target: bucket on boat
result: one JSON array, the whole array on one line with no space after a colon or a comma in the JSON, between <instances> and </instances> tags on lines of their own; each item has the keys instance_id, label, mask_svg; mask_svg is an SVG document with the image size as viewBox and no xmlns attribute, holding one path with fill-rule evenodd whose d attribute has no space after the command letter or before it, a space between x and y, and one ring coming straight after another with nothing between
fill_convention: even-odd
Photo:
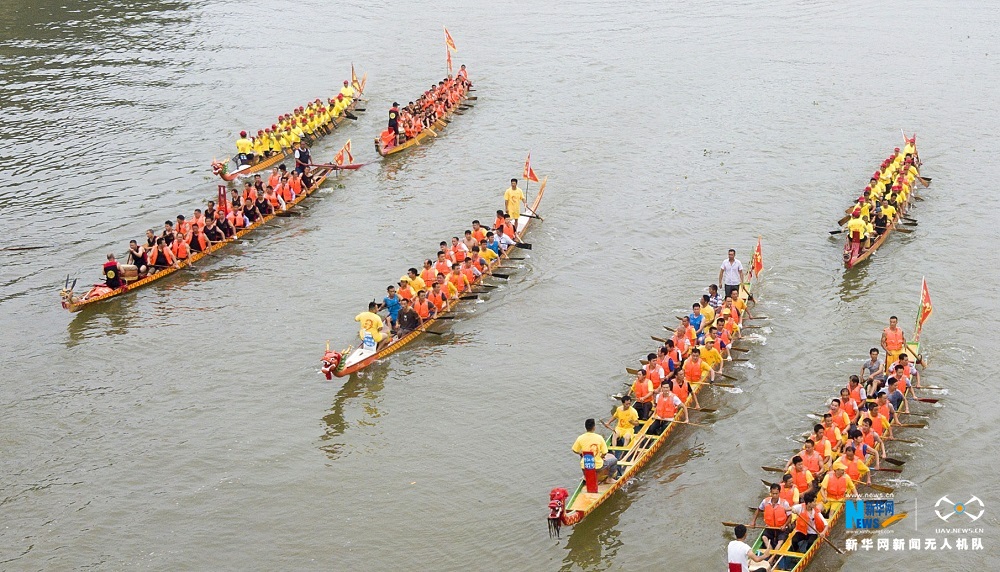
<instances>
[{"instance_id":1,"label":"bucket on boat","mask_svg":"<svg viewBox=\"0 0 1000 572\"><path fill-rule=\"evenodd\" d=\"M126 265L119 265L122 275L121 277L127 281L133 281L138 279L139 275L139 271L136 265Z\"/></svg>"}]
</instances>

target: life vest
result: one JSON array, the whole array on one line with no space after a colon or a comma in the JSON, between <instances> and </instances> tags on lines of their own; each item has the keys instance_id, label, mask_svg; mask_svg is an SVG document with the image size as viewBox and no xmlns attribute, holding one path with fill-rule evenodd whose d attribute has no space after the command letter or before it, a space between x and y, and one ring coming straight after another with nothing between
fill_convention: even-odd
<instances>
[{"instance_id":1,"label":"life vest","mask_svg":"<svg viewBox=\"0 0 1000 572\"><path fill-rule=\"evenodd\" d=\"M847 467L845 471L847 476L856 481L860 480L860 474L861 472L858 464L862 461L856 457L853 461L842 457L839 461ZM832 472L830 475L831 479L835 476Z\"/></svg>"},{"instance_id":2,"label":"life vest","mask_svg":"<svg viewBox=\"0 0 1000 572\"><path fill-rule=\"evenodd\" d=\"M846 429L850 421L846 412L840 409L839 413L833 415L832 418L834 425L842 432Z\"/></svg>"},{"instance_id":3,"label":"life vest","mask_svg":"<svg viewBox=\"0 0 1000 572\"><path fill-rule=\"evenodd\" d=\"M779 498L785 500L789 505L793 505L794 494L796 490L794 483L791 487L786 487L782 486L779 493Z\"/></svg>"},{"instance_id":4,"label":"life vest","mask_svg":"<svg viewBox=\"0 0 1000 572\"><path fill-rule=\"evenodd\" d=\"M658 390L662 384L663 377L659 366L655 362L651 362L646 368L647 372L647 376L652 383L654 391Z\"/></svg>"},{"instance_id":5,"label":"life vest","mask_svg":"<svg viewBox=\"0 0 1000 572\"><path fill-rule=\"evenodd\" d=\"M884 416L887 420L889 418L890 408L889 410L889 405L888 400L886 403L879 406L878 408L880 416Z\"/></svg>"},{"instance_id":6,"label":"life vest","mask_svg":"<svg viewBox=\"0 0 1000 572\"><path fill-rule=\"evenodd\" d=\"M851 398L856 404L860 404L862 400L861 397L861 386L859 385L852 390L848 387L850 394Z\"/></svg>"},{"instance_id":7,"label":"life vest","mask_svg":"<svg viewBox=\"0 0 1000 572\"><path fill-rule=\"evenodd\" d=\"M894 352L903 348L903 332L899 327L894 331L887 327L883 330L886 337L886 348L890 351Z\"/></svg>"},{"instance_id":8,"label":"life vest","mask_svg":"<svg viewBox=\"0 0 1000 572\"><path fill-rule=\"evenodd\" d=\"M414 300L416 295L412 287L407 287L398 289L398 294L401 299Z\"/></svg>"},{"instance_id":9,"label":"life vest","mask_svg":"<svg viewBox=\"0 0 1000 572\"><path fill-rule=\"evenodd\" d=\"M459 272L458 274L454 274L449 275L448 280L456 289L459 293L463 292L465 288L465 284L466 280L464 276Z\"/></svg>"},{"instance_id":10,"label":"life vest","mask_svg":"<svg viewBox=\"0 0 1000 572\"><path fill-rule=\"evenodd\" d=\"M481 257L477 257L473 259L473 266L482 273L486 268L486 264L485 266L484 261Z\"/></svg>"},{"instance_id":11,"label":"life vest","mask_svg":"<svg viewBox=\"0 0 1000 572\"><path fill-rule=\"evenodd\" d=\"M434 264L434 268L438 274L443 274L447 276L451 271L451 264L446 260L440 260Z\"/></svg>"},{"instance_id":12,"label":"life vest","mask_svg":"<svg viewBox=\"0 0 1000 572\"><path fill-rule=\"evenodd\" d=\"M653 392L652 384L648 379L644 381L636 380L633 384L633 389L637 402L648 402L652 400Z\"/></svg>"},{"instance_id":13,"label":"life vest","mask_svg":"<svg viewBox=\"0 0 1000 572\"><path fill-rule=\"evenodd\" d=\"M872 429L880 438L885 430L885 426L884 422L886 418L879 416L878 418L872 417Z\"/></svg>"},{"instance_id":14,"label":"life vest","mask_svg":"<svg viewBox=\"0 0 1000 572\"><path fill-rule=\"evenodd\" d=\"M292 192L296 195L300 195L302 192L302 182L300 178L296 177L291 177L289 181L289 186Z\"/></svg>"},{"instance_id":15,"label":"life vest","mask_svg":"<svg viewBox=\"0 0 1000 572\"><path fill-rule=\"evenodd\" d=\"M280 174L276 172L271 175L268 180L268 185L272 187L272 189L277 189L280 184Z\"/></svg>"},{"instance_id":16,"label":"life vest","mask_svg":"<svg viewBox=\"0 0 1000 572\"><path fill-rule=\"evenodd\" d=\"M422 319L427 319L430 315L430 304L425 298L422 302L418 297L413 303L413 308Z\"/></svg>"},{"instance_id":17,"label":"life vest","mask_svg":"<svg viewBox=\"0 0 1000 572\"><path fill-rule=\"evenodd\" d=\"M808 455L801 452L799 456L803 459L803 466L814 474L818 474L820 472L823 456L814 451L812 455Z\"/></svg>"},{"instance_id":18,"label":"life vest","mask_svg":"<svg viewBox=\"0 0 1000 572\"><path fill-rule=\"evenodd\" d=\"M272 208L277 209L280 205L280 201L276 194L271 192L269 193L265 193L265 199L271 204Z\"/></svg>"},{"instance_id":19,"label":"life vest","mask_svg":"<svg viewBox=\"0 0 1000 572\"><path fill-rule=\"evenodd\" d=\"M677 408L672 399L673 394L667 394L667 396L662 396L658 398L655 409L655 416L662 418L672 418L675 416Z\"/></svg>"},{"instance_id":20,"label":"life vest","mask_svg":"<svg viewBox=\"0 0 1000 572\"><path fill-rule=\"evenodd\" d=\"M683 367L684 379L688 382L696 382L701 380L702 373L701 360L696 361L692 360L688 360Z\"/></svg>"},{"instance_id":21,"label":"life vest","mask_svg":"<svg viewBox=\"0 0 1000 572\"><path fill-rule=\"evenodd\" d=\"M799 471L792 467L789 471L793 478L793 482L800 493L804 493L810 488L810 483L807 477L807 469Z\"/></svg>"},{"instance_id":22,"label":"life vest","mask_svg":"<svg viewBox=\"0 0 1000 572\"><path fill-rule=\"evenodd\" d=\"M848 399L842 404L842 408L847 414L851 420L855 419L857 415L858 411L857 407L853 399Z\"/></svg>"},{"instance_id":23,"label":"life vest","mask_svg":"<svg viewBox=\"0 0 1000 572\"><path fill-rule=\"evenodd\" d=\"M395 132L391 129L387 129L381 133L380 138L382 145L382 149L389 149L395 145L396 136Z\"/></svg>"},{"instance_id":24,"label":"life vest","mask_svg":"<svg viewBox=\"0 0 1000 572\"><path fill-rule=\"evenodd\" d=\"M176 259L181 260L188 258L190 254L190 250L188 244L183 240L178 239L174 241L172 245L173 249L173 253Z\"/></svg>"},{"instance_id":25,"label":"life vest","mask_svg":"<svg viewBox=\"0 0 1000 572\"><path fill-rule=\"evenodd\" d=\"M509 222L502 225L503 233L509 237L509 238L514 239L515 237L514 227L513 223Z\"/></svg>"},{"instance_id":26,"label":"life vest","mask_svg":"<svg viewBox=\"0 0 1000 572\"><path fill-rule=\"evenodd\" d=\"M474 283L476 279L476 276L472 268L464 268L460 271L466 278L470 284Z\"/></svg>"},{"instance_id":27,"label":"life vest","mask_svg":"<svg viewBox=\"0 0 1000 572\"><path fill-rule=\"evenodd\" d=\"M468 255L468 251L464 244L459 243L459 245L451 249L453 255L456 262L460 263L464 262Z\"/></svg>"},{"instance_id":28,"label":"life vest","mask_svg":"<svg viewBox=\"0 0 1000 572\"><path fill-rule=\"evenodd\" d=\"M788 514L781 504L780 492L779 495L779 503L766 502L763 514L766 526L771 527L783 527L788 520Z\"/></svg>"},{"instance_id":29,"label":"life vest","mask_svg":"<svg viewBox=\"0 0 1000 572\"><path fill-rule=\"evenodd\" d=\"M486 230L481 227L478 229L474 229L472 233L473 238L477 241L477 243L481 242L481 241L486 239Z\"/></svg>"},{"instance_id":30,"label":"life vest","mask_svg":"<svg viewBox=\"0 0 1000 572\"><path fill-rule=\"evenodd\" d=\"M442 292L440 290L436 292L433 289L428 295L428 299L436 308L439 311L443 309L445 304L446 299L446 295Z\"/></svg>"},{"instance_id":31,"label":"life vest","mask_svg":"<svg viewBox=\"0 0 1000 572\"><path fill-rule=\"evenodd\" d=\"M289 185L285 184L277 186L277 192L279 196L283 199L286 204L291 202L294 197L293 192Z\"/></svg>"},{"instance_id":32,"label":"life vest","mask_svg":"<svg viewBox=\"0 0 1000 572\"><path fill-rule=\"evenodd\" d=\"M163 267L173 264L174 260L173 254L168 247L161 249L157 247L152 250L147 256L149 265Z\"/></svg>"},{"instance_id":33,"label":"life vest","mask_svg":"<svg viewBox=\"0 0 1000 572\"><path fill-rule=\"evenodd\" d=\"M424 282L428 285L432 284L436 280L437 272L432 266L423 270L420 275Z\"/></svg>"},{"instance_id":34,"label":"life vest","mask_svg":"<svg viewBox=\"0 0 1000 572\"><path fill-rule=\"evenodd\" d=\"M672 388L672 392L683 402L681 403L686 403L689 395L689 386L687 383L681 382L680 383L675 381Z\"/></svg>"},{"instance_id":35,"label":"life vest","mask_svg":"<svg viewBox=\"0 0 1000 572\"><path fill-rule=\"evenodd\" d=\"M836 424L832 426L824 429L823 433L825 438L834 446L839 445L839 440L837 437L837 429Z\"/></svg>"},{"instance_id":36,"label":"life vest","mask_svg":"<svg viewBox=\"0 0 1000 572\"><path fill-rule=\"evenodd\" d=\"M205 235L199 231L195 231L193 235L189 244L192 250L203 251L207 249L207 241ZM197 248L195 247L197 244Z\"/></svg>"},{"instance_id":37,"label":"life vest","mask_svg":"<svg viewBox=\"0 0 1000 572\"><path fill-rule=\"evenodd\" d=\"M802 511L796 521L795 530L803 535L809 535L808 519L812 519L816 531L821 533L826 529L819 508L815 507L812 511L807 511L805 503L801 503Z\"/></svg>"}]
</instances>

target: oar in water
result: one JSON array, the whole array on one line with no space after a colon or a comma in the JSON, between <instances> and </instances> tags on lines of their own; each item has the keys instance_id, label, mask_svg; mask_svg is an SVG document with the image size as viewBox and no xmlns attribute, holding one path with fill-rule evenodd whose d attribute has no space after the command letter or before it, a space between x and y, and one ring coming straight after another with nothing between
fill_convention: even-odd
<instances>
[{"instance_id":1,"label":"oar in water","mask_svg":"<svg viewBox=\"0 0 1000 572\"><path fill-rule=\"evenodd\" d=\"M509 274L495 273L495 272L488 275L489 276L490 276L502 279L508 279L510 275Z\"/></svg>"},{"instance_id":2,"label":"oar in water","mask_svg":"<svg viewBox=\"0 0 1000 572\"><path fill-rule=\"evenodd\" d=\"M895 231L908 234L913 232L913 229L907 229L901 228L897 225L894 229Z\"/></svg>"},{"instance_id":3,"label":"oar in water","mask_svg":"<svg viewBox=\"0 0 1000 572\"><path fill-rule=\"evenodd\" d=\"M708 385L720 387L731 388L736 388L736 386L732 384L728 384L719 382L712 382L704 381L706 382L699 381L694 382L689 382L693 385Z\"/></svg>"},{"instance_id":4,"label":"oar in water","mask_svg":"<svg viewBox=\"0 0 1000 572\"><path fill-rule=\"evenodd\" d=\"M929 403L933 404L939 402L940 400L938 399L917 397L919 398L915 398L916 400L917 401L925 403Z\"/></svg>"},{"instance_id":5,"label":"oar in water","mask_svg":"<svg viewBox=\"0 0 1000 572\"><path fill-rule=\"evenodd\" d=\"M759 529L763 528L772 529L782 529L779 527L769 527L765 525L754 525L736 522L721 521L723 526L732 527L742 525L749 529ZM754 509L755 511L758 509Z\"/></svg>"},{"instance_id":6,"label":"oar in water","mask_svg":"<svg viewBox=\"0 0 1000 572\"><path fill-rule=\"evenodd\" d=\"M521 213L519 216L536 219L543 221L545 220L540 216L534 214L526 213Z\"/></svg>"},{"instance_id":7,"label":"oar in water","mask_svg":"<svg viewBox=\"0 0 1000 572\"><path fill-rule=\"evenodd\" d=\"M747 316L746 319L751 320L770 319L769 316L759 315L761 316Z\"/></svg>"},{"instance_id":8,"label":"oar in water","mask_svg":"<svg viewBox=\"0 0 1000 572\"><path fill-rule=\"evenodd\" d=\"M894 468L880 468L876 469L870 469L872 470L885 472L900 473L902 472L902 469Z\"/></svg>"},{"instance_id":9,"label":"oar in water","mask_svg":"<svg viewBox=\"0 0 1000 572\"><path fill-rule=\"evenodd\" d=\"M896 413L899 415L905 415L921 417L928 417L929 419L930 415L928 414L919 413L913 412L903 412L897 411Z\"/></svg>"},{"instance_id":10,"label":"oar in water","mask_svg":"<svg viewBox=\"0 0 1000 572\"><path fill-rule=\"evenodd\" d=\"M905 461L900 460L895 458L883 457L882 460L894 465L901 466L905 464Z\"/></svg>"},{"instance_id":11,"label":"oar in water","mask_svg":"<svg viewBox=\"0 0 1000 572\"><path fill-rule=\"evenodd\" d=\"M905 439L895 438L886 438L882 440L884 440L902 443L907 444L913 444L917 442L918 441Z\"/></svg>"},{"instance_id":12,"label":"oar in water","mask_svg":"<svg viewBox=\"0 0 1000 572\"><path fill-rule=\"evenodd\" d=\"M528 258L524 257L508 257L504 259L507 260L525 260Z\"/></svg>"},{"instance_id":13,"label":"oar in water","mask_svg":"<svg viewBox=\"0 0 1000 572\"><path fill-rule=\"evenodd\" d=\"M918 390L945 390L946 388L938 386L913 386L913 389Z\"/></svg>"},{"instance_id":14,"label":"oar in water","mask_svg":"<svg viewBox=\"0 0 1000 572\"><path fill-rule=\"evenodd\" d=\"M851 216L849 213L848 215L839 220L838 221L838 226L843 226L849 219L850 221Z\"/></svg>"},{"instance_id":15,"label":"oar in water","mask_svg":"<svg viewBox=\"0 0 1000 572\"><path fill-rule=\"evenodd\" d=\"M516 242L515 245L516 247L521 248L527 250L532 250L532 244L530 243Z\"/></svg>"},{"instance_id":16,"label":"oar in water","mask_svg":"<svg viewBox=\"0 0 1000 572\"><path fill-rule=\"evenodd\" d=\"M766 466L762 466L761 468L766 471L771 472L783 473L787 472L786 469L782 468L772 467Z\"/></svg>"},{"instance_id":17,"label":"oar in water","mask_svg":"<svg viewBox=\"0 0 1000 572\"><path fill-rule=\"evenodd\" d=\"M704 408L688 407L689 412L690 411L695 411L705 413L714 413L718 411L717 409L709 408Z\"/></svg>"},{"instance_id":18,"label":"oar in water","mask_svg":"<svg viewBox=\"0 0 1000 572\"><path fill-rule=\"evenodd\" d=\"M736 378L732 376L721 372L717 372L717 376L718 375L726 379L728 379L734 381L738 381L737 378Z\"/></svg>"},{"instance_id":19,"label":"oar in water","mask_svg":"<svg viewBox=\"0 0 1000 572\"><path fill-rule=\"evenodd\" d=\"M459 297L459 300L471 300L478 299L478 295L472 294L468 295L464 295Z\"/></svg>"},{"instance_id":20,"label":"oar in water","mask_svg":"<svg viewBox=\"0 0 1000 572\"><path fill-rule=\"evenodd\" d=\"M920 423L902 423L898 425L898 427L907 428L927 428L927 422L922 422Z\"/></svg>"},{"instance_id":21,"label":"oar in water","mask_svg":"<svg viewBox=\"0 0 1000 572\"><path fill-rule=\"evenodd\" d=\"M672 332L676 332L676 330L672 328L665 325L664 324L663 328L668 331Z\"/></svg>"},{"instance_id":22,"label":"oar in water","mask_svg":"<svg viewBox=\"0 0 1000 572\"><path fill-rule=\"evenodd\" d=\"M840 230L828 231L830 235L836 235L845 232L846 229L838 229Z\"/></svg>"},{"instance_id":23,"label":"oar in water","mask_svg":"<svg viewBox=\"0 0 1000 572\"><path fill-rule=\"evenodd\" d=\"M658 342L665 343L667 342L667 339L655 336L651 336L651 339Z\"/></svg>"},{"instance_id":24,"label":"oar in water","mask_svg":"<svg viewBox=\"0 0 1000 572\"><path fill-rule=\"evenodd\" d=\"M891 487L875 484L874 483L870 484L861 482L855 484L857 484L865 486L877 491L887 494L890 494L894 492L894 489Z\"/></svg>"}]
</instances>

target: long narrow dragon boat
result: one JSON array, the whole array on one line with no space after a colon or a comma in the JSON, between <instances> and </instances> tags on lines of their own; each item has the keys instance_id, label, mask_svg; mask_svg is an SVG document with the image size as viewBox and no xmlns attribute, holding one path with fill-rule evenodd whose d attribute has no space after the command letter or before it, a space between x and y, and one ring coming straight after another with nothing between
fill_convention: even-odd
<instances>
[{"instance_id":1,"label":"long narrow dragon boat","mask_svg":"<svg viewBox=\"0 0 1000 572\"><path fill-rule=\"evenodd\" d=\"M905 202L898 206L893 218L882 233L865 248L858 237L852 237L849 230L843 252L843 260L846 268L850 269L871 257L886 241L890 234L895 231L906 232L911 232L900 227L904 222L908 208L912 202L917 183L928 186L930 179L923 178L916 171L919 161L916 149L916 135L911 138L906 138L904 133L906 143L902 154L896 149L893 156L899 156L899 160L889 165L884 163L871 179L875 180L886 175L888 169L892 169L888 178L888 188L898 184L908 189ZM915 158L912 174L899 167L904 156L910 154ZM861 203L857 203L846 210L847 216L841 219L840 224L844 224L851 218L851 214L856 208L860 208Z\"/></svg>"},{"instance_id":2,"label":"long narrow dragon boat","mask_svg":"<svg viewBox=\"0 0 1000 572\"><path fill-rule=\"evenodd\" d=\"M291 158L293 154L293 150L289 148L265 158L252 165L245 165L234 170L230 170L230 165L236 165L236 156L231 157L225 161L213 161L211 165L214 174L226 181L233 181L239 177L252 175L274 167ZM366 76L359 82L355 76L352 65L352 83L356 93L354 99L345 111L317 129L309 142L310 146L335 130L339 125L348 120L348 113L366 111L359 106L360 97L363 93L366 82Z\"/></svg>"},{"instance_id":3,"label":"long narrow dragon boat","mask_svg":"<svg viewBox=\"0 0 1000 572\"><path fill-rule=\"evenodd\" d=\"M792 531L777 549L770 552L774 557L772 570L788 570L794 572L803 572L816 557L821 547L826 544L833 527L844 518L846 510L845 501L829 501L822 507L829 510L827 519L826 534L824 539L817 538L804 552L797 552L792 549L791 540L794 535L794 524L798 516L793 514L789 521ZM918 316L916 339L906 344L907 352L913 356L917 356L916 363L924 363L920 348L919 335L923 322L930 315L930 302L928 294L925 306L923 294L927 292L925 285L922 289L920 312ZM752 545L752 549L758 553L765 548L763 534L766 529L762 527L756 540ZM883 527L905 515L897 515L881 523ZM911 401L926 402L937 402L937 399L911 398ZM835 452L830 466L843 454ZM875 484L876 489L887 493L892 491ZM893 426L894 440L896 431L901 430L899 425ZM865 459L866 465L871 465L872 455ZM888 470L898 472L898 468ZM914 424L920 427L924 424ZM816 484L821 479L817 477Z\"/></svg>"},{"instance_id":4,"label":"long narrow dragon boat","mask_svg":"<svg viewBox=\"0 0 1000 572\"><path fill-rule=\"evenodd\" d=\"M204 251L191 253L190 257L173 266L168 267L127 284L120 288L112 289L101 283L96 283L83 296L75 296L74 291L76 279L71 282L68 277L60 293L62 307L71 312L77 312L88 306L137 290L169 276L185 268L191 267L201 260L212 255L265 225L277 217L285 215L293 210L310 195L317 191L331 173L342 168L332 164L320 166L313 173L315 178L312 186L286 205L286 209L264 216L225 240L214 243Z\"/></svg>"},{"instance_id":5,"label":"long narrow dragon boat","mask_svg":"<svg viewBox=\"0 0 1000 572\"><path fill-rule=\"evenodd\" d=\"M655 421L654 417L651 413L649 418L642 422L633 439L623 447L612 446L613 434L606 438L608 449L618 457L618 465L625 468L620 477L613 482L598 483L596 492L587 492L586 481L583 477L564 506L561 501L550 502L548 519L551 533L558 536L561 526L570 526L578 524L630 481L655 455L670 439L676 429L688 423L670 421L659 435L648 433ZM756 282L749 282L740 288L740 298L745 306L741 314L741 323L744 323L748 302L752 300L751 289ZM692 383L691 393L683 405L690 408L694 400L694 396L710 383ZM723 362L724 371L731 362ZM555 489L564 495L565 489ZM683 368L683 361L675 367ZM662 340L654 336L657 341Z\"/></svg>"},{"instance_id":6,"label":"long narrow dragon boat","mask_svg":"<svg viewBox=\"0 0 1000 572\"><path fill-rule=\"evenodd\" d=\"M454 114L459 113L462 108L466 105L470 98L469 89L467 89L463 92L461 100L449 109L428 128L423 128L419 133L400 144L385 149L380 137L375 137L374 142L376 152L383 157L404 151L420 144L430 138L437 137L440 132L443 131L452 120Z\"/></svg>"},{"instance_id":7,"label":"long narrow dragon boat","mask_svg":"<svg viewBox=\"0 0 1000 572\"><path fill-rule=\"evenodd\" d=\"M457 310L466 308L471 302L460 298L434 317L423 322L418 328L398 339L394 340L382 349L367 348L362 345L352 351L350 347L342 352L332 352L328 348L322 359L324 372L329 379L331 374L338 377L345 377L361 370L393 354L424 335L434 325L454 314ZM518 218L517 228L522 238L529 227L532 219L537 218L538 206L545 192L547 177L542 182L531 206L525 208ZM512 254L523 248L531 249L529 244L520 243L510 247L491 263L490 270L497 269L505 260L509 260ZM489 273L485 272L473 282L473 289L482 283Z\"/></svg>"}]
</instances>

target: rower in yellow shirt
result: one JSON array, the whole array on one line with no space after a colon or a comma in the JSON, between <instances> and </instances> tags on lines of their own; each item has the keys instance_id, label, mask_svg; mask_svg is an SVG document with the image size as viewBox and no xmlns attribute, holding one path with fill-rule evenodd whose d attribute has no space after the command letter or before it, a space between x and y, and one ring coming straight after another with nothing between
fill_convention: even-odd
<instances>
[{"instance_id":1,"label":"rower in yellow shirt","mask_svg":"<svg viewBox=\"0 0 1000 572\"><path fill-rule=\"evenodd\" d=\"M699 346L700 357L709 367L717 373L721 373L722 369L723 357L720 351L715 346L713 338L706 336L703 346Z\"/></svg>"},{"instance_id":2,"label":"rower in yellow shirt","mask_svg":"<svg viewBox=\"0 0 1000 572\"><path fill-rule=\"evenodd\" d=\"M852 214L852 218L847 222L846 226L848 233L848 239L860 241L864 239L866 232L866 224L861 215L861 209L855 209Z\"/></svg>"},{"instance_id":3,"label":"rower in yellow shirt","mask_svg":"<svg viewBox=\"0 0 1000 572\"><path fill-rule=\"evenodd\" d=\"M253 143L247 136L247 131L240 131L240 137L236 142L236 146L238 154L238 161L239 165L244 165L252 163L253 151Z\"/></svg>"},{"instance_id":4,"label":"rower in yellow shirt","mask_svg":"<svg viewBox=\"0 0 1000 572\"><path fill-rule=\"evenodd\" d=\"M342 95L344 99L345 103L345 107L350 105L353 100L355 93L348 80L344 80L343 84L344 86L340 91L340 95Z\"/></svg>"},{"instance_id":5,"label":"rower in yellow shirt","mask_svg":"<svg viewBox=\"0 0 1000 572\"><path fill-rule=\"evenodd\" d=\"M890 224L893 222L896 214L896 208L889 204L888 199L883 198L881 202L881 211L887 218Z\"/></svg>"},{"instance_id":6,"label":"rower in yellow shirt","mask_svg":"<svg viewBox=\"0 0 1000 572\"><path fill-rule=\"evenodd\" d=\"M614 441L617 446L628 446L632 441L634 437L634 428L639 422L638 412L632 406L632 398L628 395L621 397L622 405L617 407L611 419L617 421L613 435ZM602 420L602 423L609 429L611 429L610 424Z\"/></svg>"},{"instance_id":7,"label":"rower in yellow shirt","mask_svg":"<svg viewBox=\"0 0 1000 572\"><path fill-rule=\"evenodd\" d=\"M258 161L261 160L268 155L269 149L269 143L268 138L265 133L261 130L253 140L254 146L254 153Z\"/></svg>"},{"instance_id":8,"label":"rower in yellow shirt","mask_svg":"<svg viewBox=\"0 0 1000 572\"><path fill-rule=\"evenodd\" d=\"M385 326L381 318L377 313L378 306L375 302L371 302L368 307L368 311L363 312L356 316L355 321L360 323L359 337L364 340L369 334L377 345L376 350L380 349L386 345L390 338L384 330Z\"/></svg>"}]
</instances>

